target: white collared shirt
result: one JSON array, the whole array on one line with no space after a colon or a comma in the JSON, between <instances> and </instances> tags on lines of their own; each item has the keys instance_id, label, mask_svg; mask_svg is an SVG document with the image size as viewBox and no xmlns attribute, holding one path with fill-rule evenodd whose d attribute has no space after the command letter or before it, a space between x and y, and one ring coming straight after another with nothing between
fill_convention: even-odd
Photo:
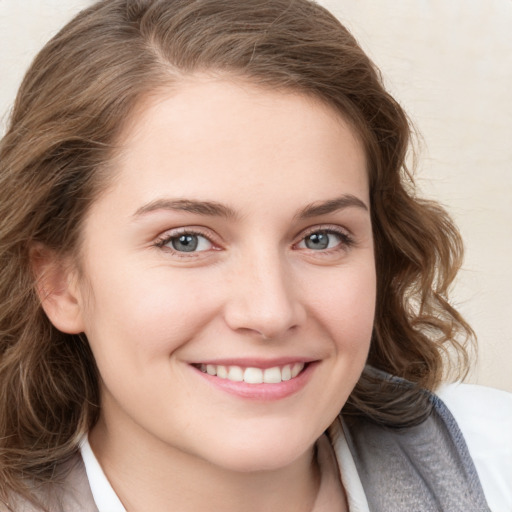
<instances>
[{"instance_id":1,"label":"white collared shirt","mask_svg":"<svg viewBox=\"0 0 512 512\"><path fill-rule=\"evenodd\" d=\"M512 394L481 386L462 384L443 385L437 393L447 406L455 418L463 435L476 467L489 506L493 512L512 512ZM352 456L341 428L333 442L342 481L347 497L350 512L369 512L369 506ZM127 512L110 484L85 437L81 445L81 452L93 496L99 512Z\"/></svg>"},{"instance_id":2,"label":"white collared shirt","mask_svg":"<svg viewBox=\"0 0 512 512\"><path fill-rule=\"evenodd\" d=\"M87 437L85 437L81 444L81 454L83 459L91 490L97 507L100 512L127 512L109 482L92 450ZM342 478L343 485L347 493L347 499L350 512L369 512L369 507L355 465L344 436L342 429L340 429L340 435L336 438L335 449L338 453L337 460Z\"/></svg>"},{"instance_id":3,"label":"white collared shirt","mask_svg":"<svg viewBox=\"0 0 512 512\"><path fill-rule=\"evenodd\" d=\"M82 458L85 466L86 472L91 490L96 506L100 512L126 512L126 511L103 471L91 447L86 435L81 443L80 448Z\"/></svg>"}]
</instances>

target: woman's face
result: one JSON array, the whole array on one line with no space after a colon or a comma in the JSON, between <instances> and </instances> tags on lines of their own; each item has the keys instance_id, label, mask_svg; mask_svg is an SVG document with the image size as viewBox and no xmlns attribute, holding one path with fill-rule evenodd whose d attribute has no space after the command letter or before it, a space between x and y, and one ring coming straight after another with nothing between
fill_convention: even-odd
<instances>
[{"instance_id":1,"label":"woman's face","mask_svg":"<svg viewBox=\"0 0 512 512\"><path fill-rule=\"evenodd\" d=\"M85 220L82 256L83 277L76 290L80 327L87 335L101 375L102 406L101 435L132 440L124 449L169 454L175 450L226 468L243 471L280 467L306 453L339 412L361 373L367 356L374 317L376 283L365 154L350 128L333 109L303 95L260 89L250 83L196 78L175 91L148 100L124 136L122 154L115 162L115 182L94 204Z\"/></svg>"}]
</instances>

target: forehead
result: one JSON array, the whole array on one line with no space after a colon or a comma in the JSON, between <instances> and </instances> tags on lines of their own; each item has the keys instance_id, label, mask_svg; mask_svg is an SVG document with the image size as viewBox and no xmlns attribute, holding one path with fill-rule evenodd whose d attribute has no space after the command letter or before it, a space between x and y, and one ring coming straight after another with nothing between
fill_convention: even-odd
<instances>
[{"instance_id":1,"label":"forehead","mask_svg":"<svg viewBox=\"0 0 512 512\"><path fill-rule=\"evenodd\" d=\"M328 195L332 188L341 189L350 187L367 197L368 186L364 151L354 131L334 108L317 99L300 93L262 88L247 82L203 77L188 80L171 90L162 90L145 98L139 105L121 137L120 151L113 164L118 183L123 182L125 190L148 196L140 199L148 201L164 191L178 197L216 196L216 200L234 201L244 192L250 195L263 187L278 202L284 189L289 197L299 188L303 200L314 202L318 193ZM233 197L233 190L237 190L237 197Z\"/></svg>"}]
</instances>

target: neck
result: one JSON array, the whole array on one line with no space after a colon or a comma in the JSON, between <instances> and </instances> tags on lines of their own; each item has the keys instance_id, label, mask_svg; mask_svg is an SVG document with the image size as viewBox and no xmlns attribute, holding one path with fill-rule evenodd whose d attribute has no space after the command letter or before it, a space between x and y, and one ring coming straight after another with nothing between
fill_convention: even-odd
<instances>
[{"instance_id":1,"label":"neck","mask_svg":"<svg viewBox=\"0 0 512 512\"><path fill-rule=\"evenodd\" d=\"M112 486L128 512L141 512L149 510L155 512L168 511L171 503L173 509L182 512L199 512L215 510L226 512L258 512L262 510L269 512L309 512L313 509L320 482L319 470L313 447L291 463L278 469L249 471L238 471L216 465L210 462L155 440L133 435L132 428L112 429L101 419L89 435L91 446Z\"/></svg>"}]
</instances>

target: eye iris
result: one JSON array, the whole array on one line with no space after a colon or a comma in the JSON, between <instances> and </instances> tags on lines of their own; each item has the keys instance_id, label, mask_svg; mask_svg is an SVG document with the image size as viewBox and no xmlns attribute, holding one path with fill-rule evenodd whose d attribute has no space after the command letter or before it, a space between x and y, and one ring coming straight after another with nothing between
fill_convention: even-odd
<instances>
[{"instance_id":1,"label":"eye iris","mask_svg":"<svg viewBox=\"0 0 512 512\"><path fill-rule=\"evenodd\" d=\"M321 232L316 232L308 236L305 240L305 244L307 248L315 250L320 250L328 248L329 244L329 237L328 233L319 231Z\"/></svg>"},{"instance_id":2,"label":"eye iris","mask_svg":"<svg viewBox=\"0 0 512 512\"><path fill-rule=\"evenodd\" d=\"M171 243L173 248L178 251L185 252L192 252L196 250L198 245L198 238L196 235L186 234L185 234L173 239Z\"/></svg>"}]
</instances>

